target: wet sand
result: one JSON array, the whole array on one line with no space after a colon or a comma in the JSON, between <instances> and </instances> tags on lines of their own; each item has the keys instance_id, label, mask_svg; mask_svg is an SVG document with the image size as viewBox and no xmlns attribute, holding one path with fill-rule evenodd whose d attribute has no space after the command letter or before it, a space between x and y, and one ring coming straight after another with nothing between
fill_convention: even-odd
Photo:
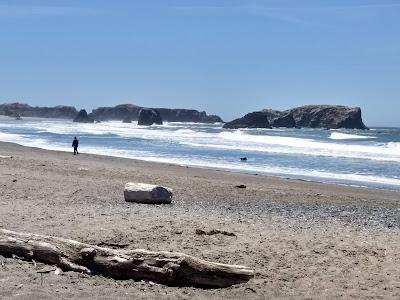
<instances>
[{"instance_id":1,"label":"wet sand","mask_svg":"<svg viewBox=\"0 0 400 300\"><path fill-rule=\"evenodd\" d=\"M255 278L244 284L222 289L207 290L189 287L182 288L165 286L147 282L119 281L99 276L89 276L71 272L43 275L43 283L37 271L44 265L0 256L0 299L207 299L326 298L373 298L400 299L400 193L396 192L333 185L219 171L93 155L67 153L24 147L9 143L0 143L0 227L11 230L53 235L95 244L106 243L126 245L126 249L143 248L153 250L179 251L217 262L248 265L256 270ZM173 204L156 206L124 202L123 187L128 180L165 185L174 189ZM206 230L217 229L233 232L236 236L218 235L197 235L196 229ZM247 185L245 189L235 188L241 184Z\"/></svg>"}]
</instances>

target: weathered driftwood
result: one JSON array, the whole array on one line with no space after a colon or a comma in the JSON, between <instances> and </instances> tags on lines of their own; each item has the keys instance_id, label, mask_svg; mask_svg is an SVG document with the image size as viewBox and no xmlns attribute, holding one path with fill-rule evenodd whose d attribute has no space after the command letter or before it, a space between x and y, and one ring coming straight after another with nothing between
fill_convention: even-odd
<instances>
[{"instance_id":1,"label":"weathered driftwood","mask_svg":"<svg viewBox=\"0 0 400 300\"><path fill-rule=\"evenodd\" d=\"M254 270L243 266L222 264L210 262L181 253L162 251L156 252L139 249L132 250L112 249L87 244L72 240L51 236L14 232L0 228L0 255L9 257L14 256L37 261L52 265L56 265L65 271L75 271L93 275L98 274L117 279L149 280L160 283L173 286L195 286L209 288L221 288L247 281L254 276Z\"/></svg>"}]
</instances>

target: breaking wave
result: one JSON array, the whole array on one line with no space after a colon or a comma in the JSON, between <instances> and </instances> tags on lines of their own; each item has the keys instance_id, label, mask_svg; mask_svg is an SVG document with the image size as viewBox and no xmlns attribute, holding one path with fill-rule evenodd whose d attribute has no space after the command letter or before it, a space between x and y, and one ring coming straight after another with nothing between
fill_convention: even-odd
<instances>
[{"instance_id":1,"label":"breaking wave","mask_svg":"<svg viewBox=\"0 0 400 300\"><path fill-rule=\"evenodd\" d=\"M377 137L371 136L359 135L342 133L340 132L332 132L329 138L333 140L344 140L361 139L374 139Z\"/></svg>"},{"instance_id":2,"label":"breaking wave","mask_svg":"<svg viewBox=\"0 0 400 300\"><path fill-rule=\"evenodd\" d=\"M362 131L342 132L321 130L273 129L223 130L220 124L172 123L150 126L138 126L137 122L125 123L115 121L92 124L75 123L58 120L34 120L24 119L24 121L0 122L0 140L17 143L26 146L42 148L52 150L70 151L70 141L75 134L81 139L82 153L90 153L185 165L255 173L339 183L373 186L400 186L400 131L385 133L385 130L374 131L373 135ZM241 163L237 161L240 154L250 157L247 163Z\"/></svg>"}]
</instances>

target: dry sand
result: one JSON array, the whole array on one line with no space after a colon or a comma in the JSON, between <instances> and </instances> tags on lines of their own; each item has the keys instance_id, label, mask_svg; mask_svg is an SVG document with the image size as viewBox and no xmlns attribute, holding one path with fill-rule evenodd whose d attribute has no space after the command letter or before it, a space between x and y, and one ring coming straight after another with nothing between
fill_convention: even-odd
<instances>
[{"instance_id":1,"label":"dry sand","mask_svg":"<svg viewBox=\"0 0 400 300\"><path fill-rule=\"evenodd\" d=\"M251 266L256 270L256 277L247 283L223 289L208 290L188 287L183 288L171 287L145 282L119 281L99 276L89 276L71 272L44 275L41 286L41 276L36 271L44 265L0 256L0 299L249 299L290 298L294 299L371 298L400 299L400 193L362 188L356 188L225 172L83 154L77 156L67 153L29 148L7 143L0 143L0 155L14 158L0 158L0 227L12 230L60 236L94 244L105 243L127 244L127 248L179 251L213 261ZM134 181L166 185L174 189L174 204L158 206L126 203L123 198L123 185L129 181ZM196 229L220 229L233 233L237 236L215 235L196 235ZM246 189L235 188L240 184L247 185Z\"/></svg>"}]
</instances>

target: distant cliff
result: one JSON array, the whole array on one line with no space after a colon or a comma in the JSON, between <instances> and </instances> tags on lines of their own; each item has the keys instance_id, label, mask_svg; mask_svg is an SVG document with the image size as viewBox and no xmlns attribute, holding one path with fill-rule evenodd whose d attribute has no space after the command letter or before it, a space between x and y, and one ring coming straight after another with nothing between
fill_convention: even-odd
<instances>
[{"instance_id":1,"label":"distant cliff","mask_svg":"<svg viewBox=\"0 0 400 300\"><path fill-rule=\"evenodd\" d=\"M139 111L138 121L138 125L151 125L155 124L162 125L163 123L162 118L160 114L157 110L153 109L149 109L143 108Z\"/></svg>"},{"instance_id":2,"label":"distant cliff","mask_svg":"<svg viewBox=\"0 0 400 300\"><path fill-rule=\"evenodd\" d=\"M182 109L154 108L153 109L159 112L163 121L172 122L193 122L208 123L223 122L221 118L215 115L207 115L206 112L200 112L196 110ZM139 112L143 107L138 106L130 104L123 104L112 107L100 107L92 111L89 116L96 120L100 121L113 120L138 120Z\"/></svg>"},{"instance_id":3,"label":"distant cliff","mask_svg":"<svg viewBox=\"0 0 400 300\"><path fill-rule=\"evenodd\" d=\"M16 102L14 103L0 104L0 115L4 115L12 117L20 116L23 117L30 117L51 118L55 118L72 119L79 113L74 107L68 106L43 107L33 107L29 105Z\"/></svg>"},{"instance_id":4,"label":"distant cliff","mask_svg":"<svg viewBox=\"0 0 400 300\"><path fill-rule=\"evenodd\" d=\"M246 114L244 117L236 119L230 122L226 123L223 127L229 129L250 128L272 128L268 119L268 118L264 112L260 111Z\"/></svg>"},{"instance_id":5,"label":"distant cliff","mask_svg":"<svg viewBox=\"0 0 400 300\"><path fill-rule=\"evenodd\" d=\"M79 111L79 112L73 120L73 122L86 123L94 123L94 119L93 119L90 117L88 115L85 109L83 109Z\"/></svg>"},{"instance_id":6,"label":"distant cliff","mask_svg":"<svg viewBox=\"0 0 400 300\"><path fill-rule=\"evenodd\" d=\"M309 105L283 111L269 110L263 110L245 115L245 116L224 124L224 128L232 129L239 128L269 128L273 127L302 128L300 127L335 129L343 128L352 129L368 129L363 122L361 114L361 109L357 107L353 108L343 106L327 105Z\"/></svg>"},{"instance_id":7,"label":"distant cliff","mask_svg":"<svg viewBox=\"0 0 400 300\"><path fill-rule=\"evenodd\" d=\"M74 119L79 114L75 107L67 106L45 107L33 107L27 104L19 103L14 103L0 104L0 115L4 115L14 117L18 116L25 117L55 118L70 119ZM223 122L219 116L213 115L207 115L205 111L200 112L196 110L183 109L153 108L160 113L162 120L170 122L189 122L208 123ZM88 116L88 118L98 121L115 120L138 120L139 112L143 107L130 104L122 104L112 107L100 107L93 110Z\"/></svg>"}]
</instances>

